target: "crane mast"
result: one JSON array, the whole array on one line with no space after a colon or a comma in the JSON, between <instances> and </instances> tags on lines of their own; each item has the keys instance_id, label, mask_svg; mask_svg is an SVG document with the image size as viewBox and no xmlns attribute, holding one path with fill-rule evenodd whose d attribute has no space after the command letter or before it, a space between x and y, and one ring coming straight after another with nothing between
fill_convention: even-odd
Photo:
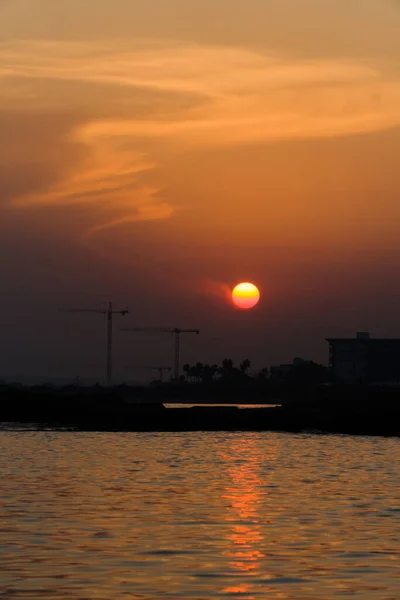
<instances>
[{"instance_id":1,"label":"crane mast","mask_svg":"<svg viewBox=\"0 0 400 600\"><path fill-rule=\"evenodd\" d=\"M173 335L174 335L174 369L174 377L176 381L179 379L180 371L180 331L176 330Z\"/></svg>"},{"instance_id":2,"label":"crane mast","mask_svg":"<svg viewBox=\"0 0 400 600\"><path fill-rule=\"evenodd\" d=\"M128 309L117 310L113 308L112 302L110 301L107 308L104 309L100 308L87 308L65 309L60 312L75 313L96 313L106 315L107 319L107 341L106 364L106 375L107 385L110 386L112 382L113 372L113 316L115 313L123 316L129 313Z\"/></svg>"},{"instance_id":3,"label":"crane mast","mask_svg":"<svg viewBox=\"0 0 400 600\"><path fill-rule=\"evenodd\" d=\"M144 328L123 328L122 331L135 332L160 333L171 333L174 337L174 379L179 381L180 369L180 335L183 333L193 333L198 335L200 333L199 329L187 329L167 327L148 327Z\"/></svg>"}]
</instances>

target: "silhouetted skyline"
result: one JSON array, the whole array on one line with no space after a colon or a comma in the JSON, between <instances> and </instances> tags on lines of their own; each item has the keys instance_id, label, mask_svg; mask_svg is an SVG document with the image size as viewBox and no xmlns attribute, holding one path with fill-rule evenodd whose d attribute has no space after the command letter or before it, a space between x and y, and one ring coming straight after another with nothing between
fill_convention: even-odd
<instances>
[{"instance_id":1,"label":"silhouetted skyline","mask_svg":"<svg viewBox=\"0 0 400 600\"><path fill-rule=\"evenodd\" d=\"M106 324L97 317L72 319L57 312L60 307L89 306L113 299L116 306L130 308L126 326L199 327L201 336L183 343L182 362L220 363L227 355L237 362L248 356L255 368L290 362L295 355L327 364L326 337L345 337L366 329L377 337L400 336L400 277L398 224L400 215L400 176L396 161L400 141L399 4L391 0L365 0L361 3L284 0L213 1L209 0L157 0L149 4L127 0L5 0L0 7L0 376L99 377L104 373ZM172 339L124 336L115 326L115 376L122 381L126 364L172 365ZM254 282L262 292L259 305L246 314L236 310L225 293L242 280Z\"/></svg>"}]
</instances>

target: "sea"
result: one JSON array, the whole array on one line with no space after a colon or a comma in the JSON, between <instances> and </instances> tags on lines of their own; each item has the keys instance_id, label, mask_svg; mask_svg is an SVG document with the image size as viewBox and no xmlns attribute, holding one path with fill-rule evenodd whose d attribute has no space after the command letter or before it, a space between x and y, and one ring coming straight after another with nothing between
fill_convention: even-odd
<instances>
[{"instance_id":1,"label":"sea","mask_svg":"<svg viewBox=\"0 0 400 600\"><path fill-rule=\"evenodd\" d=\"M400 600L400 439L308 433L292 434L271 432L91 433L2 425L0 429L0 597L9 600L72 600L235 599L325 600L332 599Z\"/></svg>"}]
</instances>

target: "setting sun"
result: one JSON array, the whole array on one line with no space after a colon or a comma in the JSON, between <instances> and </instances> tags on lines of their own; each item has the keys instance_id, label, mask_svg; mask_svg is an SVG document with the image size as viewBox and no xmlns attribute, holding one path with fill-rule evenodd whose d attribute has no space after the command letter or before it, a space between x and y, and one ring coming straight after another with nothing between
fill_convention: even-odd
<instances>
[{"instance_id":1,"label":"setting sun","mask_svg":"<svg viewBox=\"0 0 400 600\"><path fill-rule=\"evenodd\" d=\"M260 299L260 293L258 289L254 284L248 282L244 282L239 284L233 289L232 294L232 299L235 306L241 309L248 309L252 308L257 305Z\"/></svg>"}]
</instances>

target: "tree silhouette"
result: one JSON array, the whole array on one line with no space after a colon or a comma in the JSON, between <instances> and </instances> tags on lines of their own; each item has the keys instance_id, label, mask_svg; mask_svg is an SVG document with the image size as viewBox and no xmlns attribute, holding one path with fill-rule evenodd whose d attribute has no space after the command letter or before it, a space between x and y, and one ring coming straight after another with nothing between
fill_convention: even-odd
<instances>
[{"instance_id":1,"label":"tree silhouette","mask_svg":"<svg viewBox=\"0 0 400 600\"><path fill-rule=\"evenodd\" d=\"M233 363L232 359L224 359L222 362L222 366L220 370L222 374L230 372L233 370Z\"/></svg>"},{"instance_id":2,"label":"tree silhouette","mask_svg":"<svg viewBox=\"0 0 400 600\"><path fill-rule=\"evenodd\" d=\"M264 381L268 379L269 372L267 367L265 367L261 369L258 374L258 379Z\"/></svg>"},{"instance_id":3,"label":"tree silhouette","mask_svg":"<svg viewBox=\"0 0 400 600\"><path fill-rule=\"evenodd\" d=\"M204 365L200 362L198 362L193 368L193 374L196 380L203 380L204 370Z\"/></svg>"},{"instance_id":4,"label":"tree silhouette","mask_svg":"<svg viewBox=\"0 0 400 600\"><path fill-rule=\"evenodd\" d=\"M241 362L240 367L240 371L245 374L247 373L251 366L251 363L249 359L245 359Z\"/></svg>"},{"instance_id":5,"label":"tree silhouette","mask_svg":"<svg viewBox=\"0 0 400 600\"><path fill-rule=\"evenodd\" d=\"M211 365L198 362L194 365L185 364L183 367L183 371L185 372L187 380L205 383L209 383L215 380L215 377L220 370L220 368L215 364Z\"/></svg>"},{"instance_id":6,"label":"tree silhouette","mask_svg":"<svg viewBox=\"0 0 400 600\"><path fill-rule=\"evenodd\" d=\"M263 390L269 389L302 388L318 385L329 381L327 368L311 361L298 362L291 365L284 365L285 368L279 367L263 368L252 377L249 373L252 364L248 358L242 360L239 367L235 367L232 359L226 357L220 366L213 364L205 364L198 362L194 365L187 364L183 365L183 371L188 382L193 384L210 386L215 385L221 388L231 389L236 387L255 387L258 383Z\"/></svg>"}]
</instances>

